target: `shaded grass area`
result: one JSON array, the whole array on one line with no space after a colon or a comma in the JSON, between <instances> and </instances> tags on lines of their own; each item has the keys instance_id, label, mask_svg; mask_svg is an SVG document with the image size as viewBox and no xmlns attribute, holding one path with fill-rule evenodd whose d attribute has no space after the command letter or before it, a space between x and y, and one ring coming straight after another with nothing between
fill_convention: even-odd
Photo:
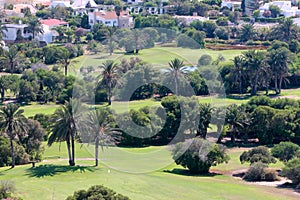
<instances>
[{"instance_id":1,"label":"shaded grass area","mask_svg":"<svg viewBox=\"0 0 300 200\"><path fill-rule=\"evenodd\" d=\"M170 157L171 162L169 166L149 173L135 174L117 171L105 166L102 161L99 167L93 167L95 161L83 160L78 160L75 167L71 167L67 166L68 161L53 159L46 163L38 163L36 168L31 168L31 165L18 166L14 169L9 169L8 167L0 168L0 180L14 180L17 187L17 195L21 196L24 200L35 199L64 199L76 190L89 188L90 186L102 184L113 189L117 192L128 196L134 200L174 199L175 200L189 199L193 200L206 199L210 199L215 200L219 199L248 200L264 199L268 200L291 199L297 199L296 195L283 193L283 190L270 187L251 185L231 177L215 173L199 176L192 176L183 168L172 162ZM145 156L149 153L157 151L160 147L147 147L145 148L122 148L122 150ZM80 148L81 153L77 151L77 155L89 155L89 150L93 151L93 146L91 145L86 148ZM111 148L101 150L100 157L105 162L105 156L112 150L112 155L117 152ZM57 146L54 146L46 149L45 155L55 155ZM241 151L233 150L228 152L235 160L239 155ZM227 164L232 166L227 169L237 168L236 160L233 163L223 164L219 166L223 170ZM132 161L130 157L119 157L119 162ZM160 157L165 157L164 153L162 150ZM148 162L157 162L158 160L148 160ZM67 158L61 154L61 158ZM139 161L144 163L144 160Z\"/></svg>"}]
</instances>

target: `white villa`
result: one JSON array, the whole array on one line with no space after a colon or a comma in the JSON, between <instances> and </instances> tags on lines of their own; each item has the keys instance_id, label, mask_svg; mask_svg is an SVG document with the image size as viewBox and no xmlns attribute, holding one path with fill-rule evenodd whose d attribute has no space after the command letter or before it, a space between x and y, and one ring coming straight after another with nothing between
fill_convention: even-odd
<instances>
[{"instance_id":1,"label":"white villa","mask_svg":"<svg viewBox=\"0 0 300 200\"><path fill-rule=\"evenodd\" d=\"M281 15L285 16L286 17L292 17L300 15L300 11L297 6L292 6L292 1L272 1L274 2L267 3L262 6L259 9L262 17L264 12L269 10L270 5L275 5L279 7L281 11Z\"/></svg>"},{"instance_id":2,"label":"white villa","mask_svg":"<svg viewBox=\"0 0 300 200\"><path fill-rule=\"evenodd\" d=\"M44 41L48 43L52 43L55 37L58 36L56 31L52 29L58 26L69 26L68 22L62 21L64 20L52 19L46 19L44 20L40 20L41 24L42 24L44 33L41 35L39 35L39 39L40 41Z\"/></svg>"},{"instance_id":3,"label":"white villa","mask_svg":"<svg viewBox=\"0 0 300 200\"><path fill-rule=\"evenodd\" d=\"M7 43L14 43L17 38L17 34L19 30L20 32L22 37L26 39L32 37L32 34L28 32L28 28L27 30L28 25L24 24L5 24L5 26L7 30L4 30L3 42L4 40Z\"/></svg>"},{"instance_id":4,"label":"white villa","mask_svg":"<svg viewBox=\"0 0 300 200\"><path fill-rule=\"evenodd\" d=\"M233 10L239 8L241 8L241 2L237 1L225 0L223 0L221 6L221 8L227 7L228 9Z\"/></svg>"},{"instance_id":5,"label":"white villa","mask_svg":"<svg viewBox=\"0 0 300 200\"><path fill-rule=\"evenodd\" d=\"M107 26L118 26L122 28L126 28L134 26L133 25L133 17L130 16L128 12L122 11L119 18L120 26L118 23L118 18L115 12L116 11L95 11L97 12L92 12L88 13L89 20L89 24L93 27L95 23L96 24L102 23Z\"/></svg>"},{"instance_id":6,"label":"white villa","mask_svg":"<svg viewBox=\"0 0 300 200\"><path fill-rule=\"evenodd\" d=\"M55 8L56 6L65 7L71 7L71 5L70 1L52 1L49 7L51 8Z\"/></svg>"}]
</instances>

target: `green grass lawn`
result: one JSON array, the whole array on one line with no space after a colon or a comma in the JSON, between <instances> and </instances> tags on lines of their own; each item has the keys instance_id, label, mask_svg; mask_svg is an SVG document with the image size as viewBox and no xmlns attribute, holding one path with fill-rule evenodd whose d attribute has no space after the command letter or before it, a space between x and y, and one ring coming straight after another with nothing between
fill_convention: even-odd
<instances>
[{"instance_id":1,"label":"green grass lawn","mask_svg":"<svg viewBox=\"0 0 300 200\"><path fill-rule=\"evenodd\" d=\"M148 163L152 164L167 156L168 151L165 149L155 157L147 156L164 148L160 147L132 148L121 148L119 150L128 152L130 154L120 155L116 149L112 148L105 149L99 153L103 163L98 167L93 167L94 160L82 160L79 158L91 158L93 153L93 145L81 146L77 144L77 166L73 167L67 166L68 160L56 158L67 158L66 148L63 142L59 153L58 148L58 143L51 147L46 147L45 152L46 161L37 164L36 168L31 168L31 165L18 166L14 169L9 169L8 167L0 168L0 180L13 180L16 184L17 190L17 194L26 200L33 199L64 199L76 190L85 189L93 185L104 185L113 189L119 193L129 196L133 200L144 200L169 199L176 200L189 199L194 200L205 199L256 200L265 199L269 200L284 199L297 199L297 196L287 190L272 188L274 187L260 186L246 183L227 175L189 176L183 168L173 163L170 156L169 159L170 165L162 169L158 169L152 172L139 174L126 173L109 168L105 164L109 156L114 156L114 160L120 162L117 164L126 166L131 162L135 163L137 167L146 167ZM225 171L240 168L237 160L241 150L230 151L231 160L228 164L224 164L212 168L221 171ZM131 155L140 156L135 158ZM245 164L242 168L248 167ZM149 159L142 158L143 156Z\"/></svg>"},{"instance_id":2,"label":"green grass lawn","mask_svg":"<svg viewBox=\"0 0 300 200\"><path fill-rule=\"evenodd\" d=\"M241 50L228 50L218 51L206 49L192 49L176 47L165 47L158 46L149 49L145 49L139 52L139 54L135 55L128 54L124 54L124 52L116 51L111 57L109 54L105 53L94 54L81 56L75 59L75 63L69 69L69 73L74 75L79 68L83 66L85 67L89 66L98 67L107 60L120 60L124 58L129 59L132 57L139 57L144 61L151 64L155 67L159 68L163 68L168 66L168 62L175 58L179 58L185 61L186 64L193 64L193 65L197 64L198 60L203 54L207 54L211 55L213 59L216 59L219 55L223 55L227 62L231 60L242 52Z\"/></svg>"},{"instance_id":3,"label":"green grass lawn","mask_svg":"<svg viewBox=\"0 0 300 200\"><path fill-rule=\"evenodd\" d=\"M32 103L32 104L20 107L23 109L24 109L24 114L26 117L30 117L40 113L47 114L52 114L56 111L55 110L60 106L52 103L43 105L36 103Z\"/></svg>"}]
</instances>

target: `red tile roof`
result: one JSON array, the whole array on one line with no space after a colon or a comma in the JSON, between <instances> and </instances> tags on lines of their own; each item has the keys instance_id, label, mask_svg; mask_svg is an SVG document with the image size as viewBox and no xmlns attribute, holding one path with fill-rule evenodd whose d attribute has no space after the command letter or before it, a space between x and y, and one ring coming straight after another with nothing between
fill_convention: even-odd
<instances>
[{"instance_id":1,"label":"red tile roof","mask_svg":"<svg viewBox=\"0 0 300 200\"><path fill-rule=\"evenodd\" d=\"M115 11L99 11L101 12L96 12L96 16L106 19L106 20L117 19L117 15L116 15ZM129 16L128 12L123 11L120 13L120 17Z\"/></svg>"},{"instance_id":2,"label":"red tile roof","mask_svg":"<svg viewBox=\"0 0 300 200\"><path fill-rule=\"evenodd\" d=\"M40 20L41 24L47 25L50 26L67 25L69 23L62 20L54 19L47 19L45 20Z\"/></svg>"}]
</instances>

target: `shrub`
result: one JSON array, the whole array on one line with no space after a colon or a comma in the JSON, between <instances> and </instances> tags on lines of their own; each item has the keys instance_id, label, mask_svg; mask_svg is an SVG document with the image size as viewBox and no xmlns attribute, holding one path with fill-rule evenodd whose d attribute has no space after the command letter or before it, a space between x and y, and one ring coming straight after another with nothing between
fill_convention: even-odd
<instances>
[{"instance_id":1,"label":"shrub","mask_svg":"<svg viewBox=\"0 0 300 200\"><path fill-rule=\"evenodd\" d=\"M96 185L89 188L87 191L83 190L76 191L73 196L70 196L66 199L69 200L110 200L130 200L129 198L120 194L118 194L114 191L104 186L100 185Z\"/></svg>"},{"instance_id":2,"label":"shrub","mask_svg":"<svg viewBox=\"0 0 300 200\"><path fill-rule=\"evenodd\" d=\"M244 151L241 155L240 157L240 161L242 164L246 162L250 162L252 164L256 162L261 162L265 164L276 163L276 161L274 157L271 154L267 147L261 146L260 147L256 147L248 151Z\"/></svg>"},{"instance_id":3,"label":"shrub","mask_svg":"<svg viewBox=\"0 0 300 200\"><path fill-rule=\"evenodd\" d=\"M292 159L296 156L297 152L300 148L298 145L291 142L280 142L280 143L274 146L271 151L272 155L282 161L286 162Z\"/></svg>"},{"instance_id":4,"label":"shrub","mask_svg":"<svg viewBox=\"0 0 300 200\"><path fill-rule=\"evenodd\" d=\"M279 180L278 176L276 171L272 169L267 169L265 164L261 162L256 162L252 164L251 165L249 169L246 173L243 179L249 181L274 181Z\"/></svg>"},{"instance_id":5,"label":"shrub","mask_svg":"<svg viewBox=\"0 0 300 200\"><path fill-rule=\"evenodd\" d=\"M282 175L285 176L291 180L294 184L299 185L300 183L300 158L295 158L297 159L290 160L290 161L286 163L285 167L283 168Z\"/></svg>"},{"instance_id":6,"label":"shrub","mask_svg":"<svg viewBox=\"0 0 300 200\"><path fill-rule=\"evenodd\" d=\"M264 170L266 167L266 165L261 162L256 162L252 164L251 165L249 169L246 173L244 177L243 178L244 180L251 181L260 181L264 179Z\"/></svg>"},{"instance_id":7,"label":"shrub","mask_svg":"<svg viewBox=\"0 0 300 200\"><path fill-rule=\"evenodd\" d=\"M212 62L212 57L209 55L205 54L201 56L198 61L198 65L201 66L206 66L211 64Z\"/></svg>"},{"instance_id":8,"label":"shrub","mask_svg":"<svg viewBox=\"0 0 300 200\"><path fill-rule=\"evenodd\" d=\"M211 166L216 166L216 165L224 162L228 162L229 158L225 151L225 147L220 145L214 144L206 140L198 138L188 140L184 142L176 144L172 150L173 158L177 164L189 169L191 173L196 174L203 174L208 173Z\"/></svg>"},{"instance_id":9,"label":"shrub","mask_svg":"<svg viewBox=\"0 0 300 200\"><path fill-rule=\"evenodd\" d=\"M7 198L12 199L10 198L11 196L11 192L12 194L15 190L15 185L12 181L6 180L4 180L0 182L0 199L5 199Z\"/></svg>"}]
</instances>

